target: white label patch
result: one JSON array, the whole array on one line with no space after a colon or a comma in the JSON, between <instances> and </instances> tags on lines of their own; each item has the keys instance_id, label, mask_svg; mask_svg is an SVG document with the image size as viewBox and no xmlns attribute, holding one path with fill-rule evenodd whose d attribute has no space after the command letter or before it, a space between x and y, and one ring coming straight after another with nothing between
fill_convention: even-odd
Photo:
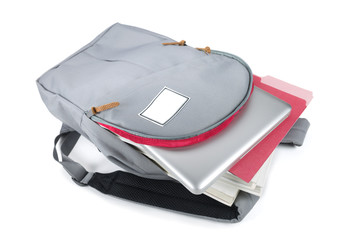
<instances>
[{"instance_id":1,"label":"white label patch","mask_svg":"<svg viewBox=\"0 0 360 240\"><path fill-rule=\"evenodd\" d=\"M166 87L164 87L151 102L139 115L140 116L148 120L161 126L163 126L173 118L185 105L190 99L190 98L184 95Z\"/></svg>"}]
</instances>

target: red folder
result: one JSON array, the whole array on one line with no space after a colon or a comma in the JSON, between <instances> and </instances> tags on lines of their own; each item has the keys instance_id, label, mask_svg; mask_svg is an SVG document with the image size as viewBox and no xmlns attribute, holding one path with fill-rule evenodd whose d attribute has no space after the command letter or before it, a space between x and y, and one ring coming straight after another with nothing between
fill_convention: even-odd
<instances>
[{"instance_id":1,"label":"red folder","mask_svg":"<svg viewBox=\"0 0 360 240\"><path fill-rule=\"evenodd\" d=\"M250 182L256 173L285 136L294 124L311 100L312 96L311 92L294 86L271 77L260 78L260 77L254 75L254 85L279 98L291 105L292 109L290 115L275 129L269 134L240 160L229 171L246 182Z\"/></svg>"}]
</instances>

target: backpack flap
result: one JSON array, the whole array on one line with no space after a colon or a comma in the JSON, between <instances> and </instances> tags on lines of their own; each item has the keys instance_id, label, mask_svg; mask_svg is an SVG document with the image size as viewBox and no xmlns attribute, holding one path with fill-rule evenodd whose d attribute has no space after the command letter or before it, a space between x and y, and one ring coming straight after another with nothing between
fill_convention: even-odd
<instances>
[{"instance_id":1,"label":"backpack flap","mask_svg":"<svg viewBox=\"0 0 360 240\"><path fill-rule=\"evenodd\" d=\"M122 137L138 143L166 147L181 147L202 141L214 135L226 127L249 98L253 87L252 74L250 69L244 61L233 55L223 52L206 49L198 49L188 46L184 42L172 44L174 40L164 36L141 29L119 24L115 24L107 30L99 37L80 51L49 71L40 78L39 82L44 88L61 96L74 105L93 121Z\"/></svg>"}]
</instances>

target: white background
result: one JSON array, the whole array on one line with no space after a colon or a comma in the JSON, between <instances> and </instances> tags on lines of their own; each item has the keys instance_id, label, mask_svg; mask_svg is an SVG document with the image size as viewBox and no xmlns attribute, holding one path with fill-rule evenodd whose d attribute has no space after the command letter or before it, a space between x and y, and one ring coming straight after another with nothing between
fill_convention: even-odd
<instances>
[{"instance_id":1,"label":"white background","mask_svg":"<svg viewBox=\"0 0 360 240\"><path fill-rule=\"evenodd\" d=\"M212 239L359 239L359 175L360 171L359 142L359 70L360 38L359 31L360 15L357 1L224 1L64 1L14 1L0 2L0 24L1 134L1 156L0 239L121 239L133 237L175 239L197 238ZM180 40L185 39L190 46L199 47L206 46L238 55L250 65L254 73L260 76L270 75L312 91L315 97L303 115L310 120L311 126L303 147L280 147L275 156L264 195L242 222L235 224L226 224L190 217L105 196L90 188L81 188L74 184L59 164L52 160L53 139L60 129L60 122L49 113L40 98L34 81L44 72L93 39L96 35L115 22L141 27Z\"/></svg>"}]
</instances>

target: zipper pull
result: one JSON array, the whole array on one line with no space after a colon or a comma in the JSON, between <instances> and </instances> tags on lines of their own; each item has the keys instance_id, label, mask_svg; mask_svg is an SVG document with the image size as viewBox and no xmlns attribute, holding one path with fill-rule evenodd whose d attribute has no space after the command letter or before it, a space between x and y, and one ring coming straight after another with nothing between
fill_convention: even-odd
<instances>
[{"instance_id":1,"label":"zipper pull","mask_svg":"<svg viewBox=\"0 0 360 240\"><path fill-rule=\"evenodd\" d=\"M182 40L178 42L174 42L162 43L164 46L169 45L173 45L186 46L186 41L184 40Z\"/></svg>"},{"instance_id":2,"label":"zipper pull","mask_svg":"<svg viewBox=\"0 0 360 240\"><path fill-rule=\"evenodd\" d=\"M171 45L187 46L186 43L186 41L184 40L182 40L178 42L174 42L162 43L164 46ZM204 48L197 48L195 49L203 51L207 54L210 54L211 52L210 46L209 48L208 46Z\"/></svg>"},{"instance_id":3,"label":"zipper pull","mask_svg":"<svg viewBox=\"0 0 360 240\"><path fill-rule=\"evenodd\" d=\"M121 104L118 102L112 102L110 103L96 107L91 107L91 111L92 115L90 116L96 115L96 114L109 109L119 106Z\"/></svg>"},{"instance_id":4,"label":"zipper pull","mask_svg":"<svg viewBox=\"0 0 360 240\"><path fill-rule=\"evenodd\" d=\"M210 46L209 48L208 46L204 48L195 48L198 50L203 51L208 54L212 53L211 52Z\"/></svg>"}]
</instances>

